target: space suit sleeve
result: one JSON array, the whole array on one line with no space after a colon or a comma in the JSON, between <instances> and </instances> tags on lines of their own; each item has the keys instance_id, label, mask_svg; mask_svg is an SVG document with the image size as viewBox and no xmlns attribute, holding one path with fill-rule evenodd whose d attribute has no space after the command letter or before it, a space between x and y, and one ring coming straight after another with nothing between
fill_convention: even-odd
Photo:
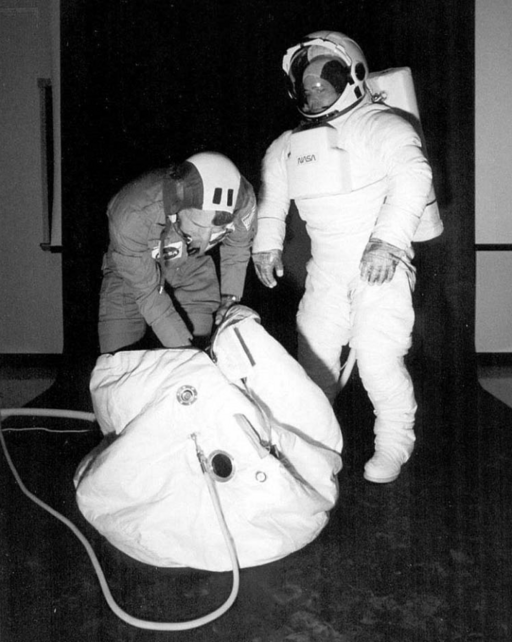
<instances>
[{"instance_id":1,"label":"space suit sleeve","mask_svg":"<svg viewBox=\"0 0 512 642\"><path fill-rule=\"evenodd\" d=\"M258 200L258 222L257 231L253 246L253 254L273 250L282 250L286 229L286 218L288 214L290 205L286 159L291 134L288 130L271 144L266 153L262 165L262 182Z\"/></svg>"},{"instance_id":2,"label":"space suit sleeve","mask_svg":"<svg viewBox=\"0 0 512 642\"><path fill-rule=\"evenodd\" d=\"M176 310L169 295L164 292L160 294L158 290L159 282L159 275L156 263L147 252L136 256L130 256L114 251L111 255L113 263L119 273L133 292L140 311L145 320L152 328L158 338L165 347L172 347L188 345L191 340L191 335L181 317Z\"/></svg>"},{"instance_id":3,"label":"space suit sleeve","mask_svg":"<svg viewBox=\"0 0 512 642\"><path fill-rule=\"evenodd\" d=\"M221 292L241 298L243 294L248 263L250 259L252 245L256 227L256 199L252 185L242 176L241 193L239 197L239 201L234 220L235 228L220 245L220 276Z\"/></svg>"},{"instance_id":4,"label":"space suit sleeve","mask_svg":"<svg viewBox=\"0 0 512 642\"><path fill-rule=\"evenodd\" d=\"M432 184L432 173L431 168L422 150L420 137L409 123L399 116L391 112L381 112L365 133L371 138L371 148L377 151L385 167L388 184L387 194L378 216L372 236L403 250L410 246L424 210L427 204Z\"/></svg>"}]
</instances>

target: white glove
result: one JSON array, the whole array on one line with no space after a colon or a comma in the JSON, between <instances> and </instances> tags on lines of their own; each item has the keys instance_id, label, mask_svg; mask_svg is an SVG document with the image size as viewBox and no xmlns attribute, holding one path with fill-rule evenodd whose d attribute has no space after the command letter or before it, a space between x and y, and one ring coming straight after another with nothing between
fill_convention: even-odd
<instances>
[{"instance_id":1,"label":"white glove","mask_svg":"<svg viewBox=\"0 0 512 642\"><path fill-rule=\"evenodd\" d=\"M274 276L282 277L284 273L284 269L282 259L282 250L272 249L271 251L255 253L252 257L258 279L267 287L272 288L276 286L277 282Z\"/></svg>"},{"instance_id":2,"label":"white glove","mask_svg":"<svg viewBox=\"0 0 512 642\"><path fill-rule=\"evenodd\" d=\"M376 284L380 285L384 283L389 282L393 279L397 265L406 255L404 251L396 247L377 238L371 238L364 251L360 264L360 274L362 279L367 281L371 285Z\"/></svg>"}]
</instances>

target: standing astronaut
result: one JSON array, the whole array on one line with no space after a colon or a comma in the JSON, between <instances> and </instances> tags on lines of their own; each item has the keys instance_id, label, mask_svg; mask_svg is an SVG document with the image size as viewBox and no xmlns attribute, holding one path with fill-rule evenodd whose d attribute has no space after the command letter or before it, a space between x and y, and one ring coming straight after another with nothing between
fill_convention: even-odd
<instances>
[{"instance_id":1,"label":"standing astronaut","mask_svg":"<svg viewBox=\"0 0 512 642\"><path fill-rule=\"evenodd\" d=\"M282 62L291 94L303 119L297 129L283 133L267 150L262 166L262 185L258 207L258 230L253 247L253 259L257 275L264 285L273 288L283 274L282 251L290 200L294 200L311 240L311 257L308 263L305 291L297 313L298 361L333 403L339 389L342 347L348 345L355 351L360 377L374 407L375 454L364 466L365 479L383 484L395 480L414 449L416 404L412 381L403 360L410 347L414 320L412 293L415 282L412 242L439 236L443 227L436 208L433 215L426 208L432 185L432 172L421 146L421 139L414 127L389 107L374 101L367 86L368 68L363 52L353 40L338 32L320 31L308 35L300 44L288 50ZM421 219L421 236L417 236Z\"/></svg>"},{"instance_id":2,"label":"standing astronaut","mask_svg":"<svg viewBox=\"0 0 512 642\"><path fill-rule=\"evenodd\" d=\"M114 352L137 344L144 336L149 325L163 347L205 346L209 340L214 320L219 323L227 309L242 297L256 221L256 199L252 187L228 158L215 152L201 152L172 167L149 172L126 186L109 202L108 211L110 243L104 258L98 328L101 353ZM208 251L220 243L220 288L214 261Z\"/></svg>"}]
</instances>

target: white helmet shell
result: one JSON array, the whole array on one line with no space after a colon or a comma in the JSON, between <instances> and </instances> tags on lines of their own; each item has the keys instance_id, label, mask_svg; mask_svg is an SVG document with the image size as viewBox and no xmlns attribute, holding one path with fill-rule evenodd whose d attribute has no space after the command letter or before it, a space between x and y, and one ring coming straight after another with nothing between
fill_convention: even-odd
<instances>
[{"instance_id":1,"label":"white helmet shell","mask_svg":"<svg viewBox=\"0 0 512 642\"><path fill-rule=\"evenodd\" d=\"M241 175L235 164L222 154L215 152L202 152L189 157L186 161L194 166L201 177L202 187L202 203L196 205L196 209L221 211L234 213L241 181Z\"/></svg>"},{"instance_id":2,"label":"white helmet shell","mask_svg":"<svg viewBox=\"0 0 512 642\"><path fill-rule=\"evenodd\" d=\"M320 121L340 115L350 110L358 104L367 92L366 81L369 71L365 56L357 43L347 36L339 32L329 31L317 31L308 35L298 44L288 50L283 58L283 69L287 76L289 84L288 90L290 95L296 102L300 113L307 119L311 121ZM327 56L339 60L346 70L346 84L339 94L337 100L320 112L308 113L304 97L302 85L302 79L304 71L311 61L320 56Z\"/></svg>"},{"instance_id":3,"label":"white helmet shell","mask_svg":"<svg viewBox=\"0 0 512 642\"><path fill-rule=\"evenodd\" d=\"M241 175L235 164L225 156L216 152L202 152L189 157L185 162L171 167L167 173L170 180L166 181L166 195L173 215L184 209L192 208L197 210L216 211L229 223L232 219L236 209L242 181Z\"/></svg>"}]
</instances>

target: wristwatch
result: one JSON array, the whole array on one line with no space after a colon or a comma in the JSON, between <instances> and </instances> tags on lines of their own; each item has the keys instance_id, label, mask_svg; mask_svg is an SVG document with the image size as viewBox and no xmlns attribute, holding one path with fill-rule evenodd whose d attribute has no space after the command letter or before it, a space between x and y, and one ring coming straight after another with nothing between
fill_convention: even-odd
<instances>
[{"instance_id":1,"label":"wristwatch","mask_svg":"<svg viewBox=\"0 0 512 642\"><path fill-rule=\"evenodd\" d=\"M222 294L221 297L222 302L232 301L230 302L235 303L236 303L240 301L240 297L230 294Z\"/></svg>"}]
</instances>

